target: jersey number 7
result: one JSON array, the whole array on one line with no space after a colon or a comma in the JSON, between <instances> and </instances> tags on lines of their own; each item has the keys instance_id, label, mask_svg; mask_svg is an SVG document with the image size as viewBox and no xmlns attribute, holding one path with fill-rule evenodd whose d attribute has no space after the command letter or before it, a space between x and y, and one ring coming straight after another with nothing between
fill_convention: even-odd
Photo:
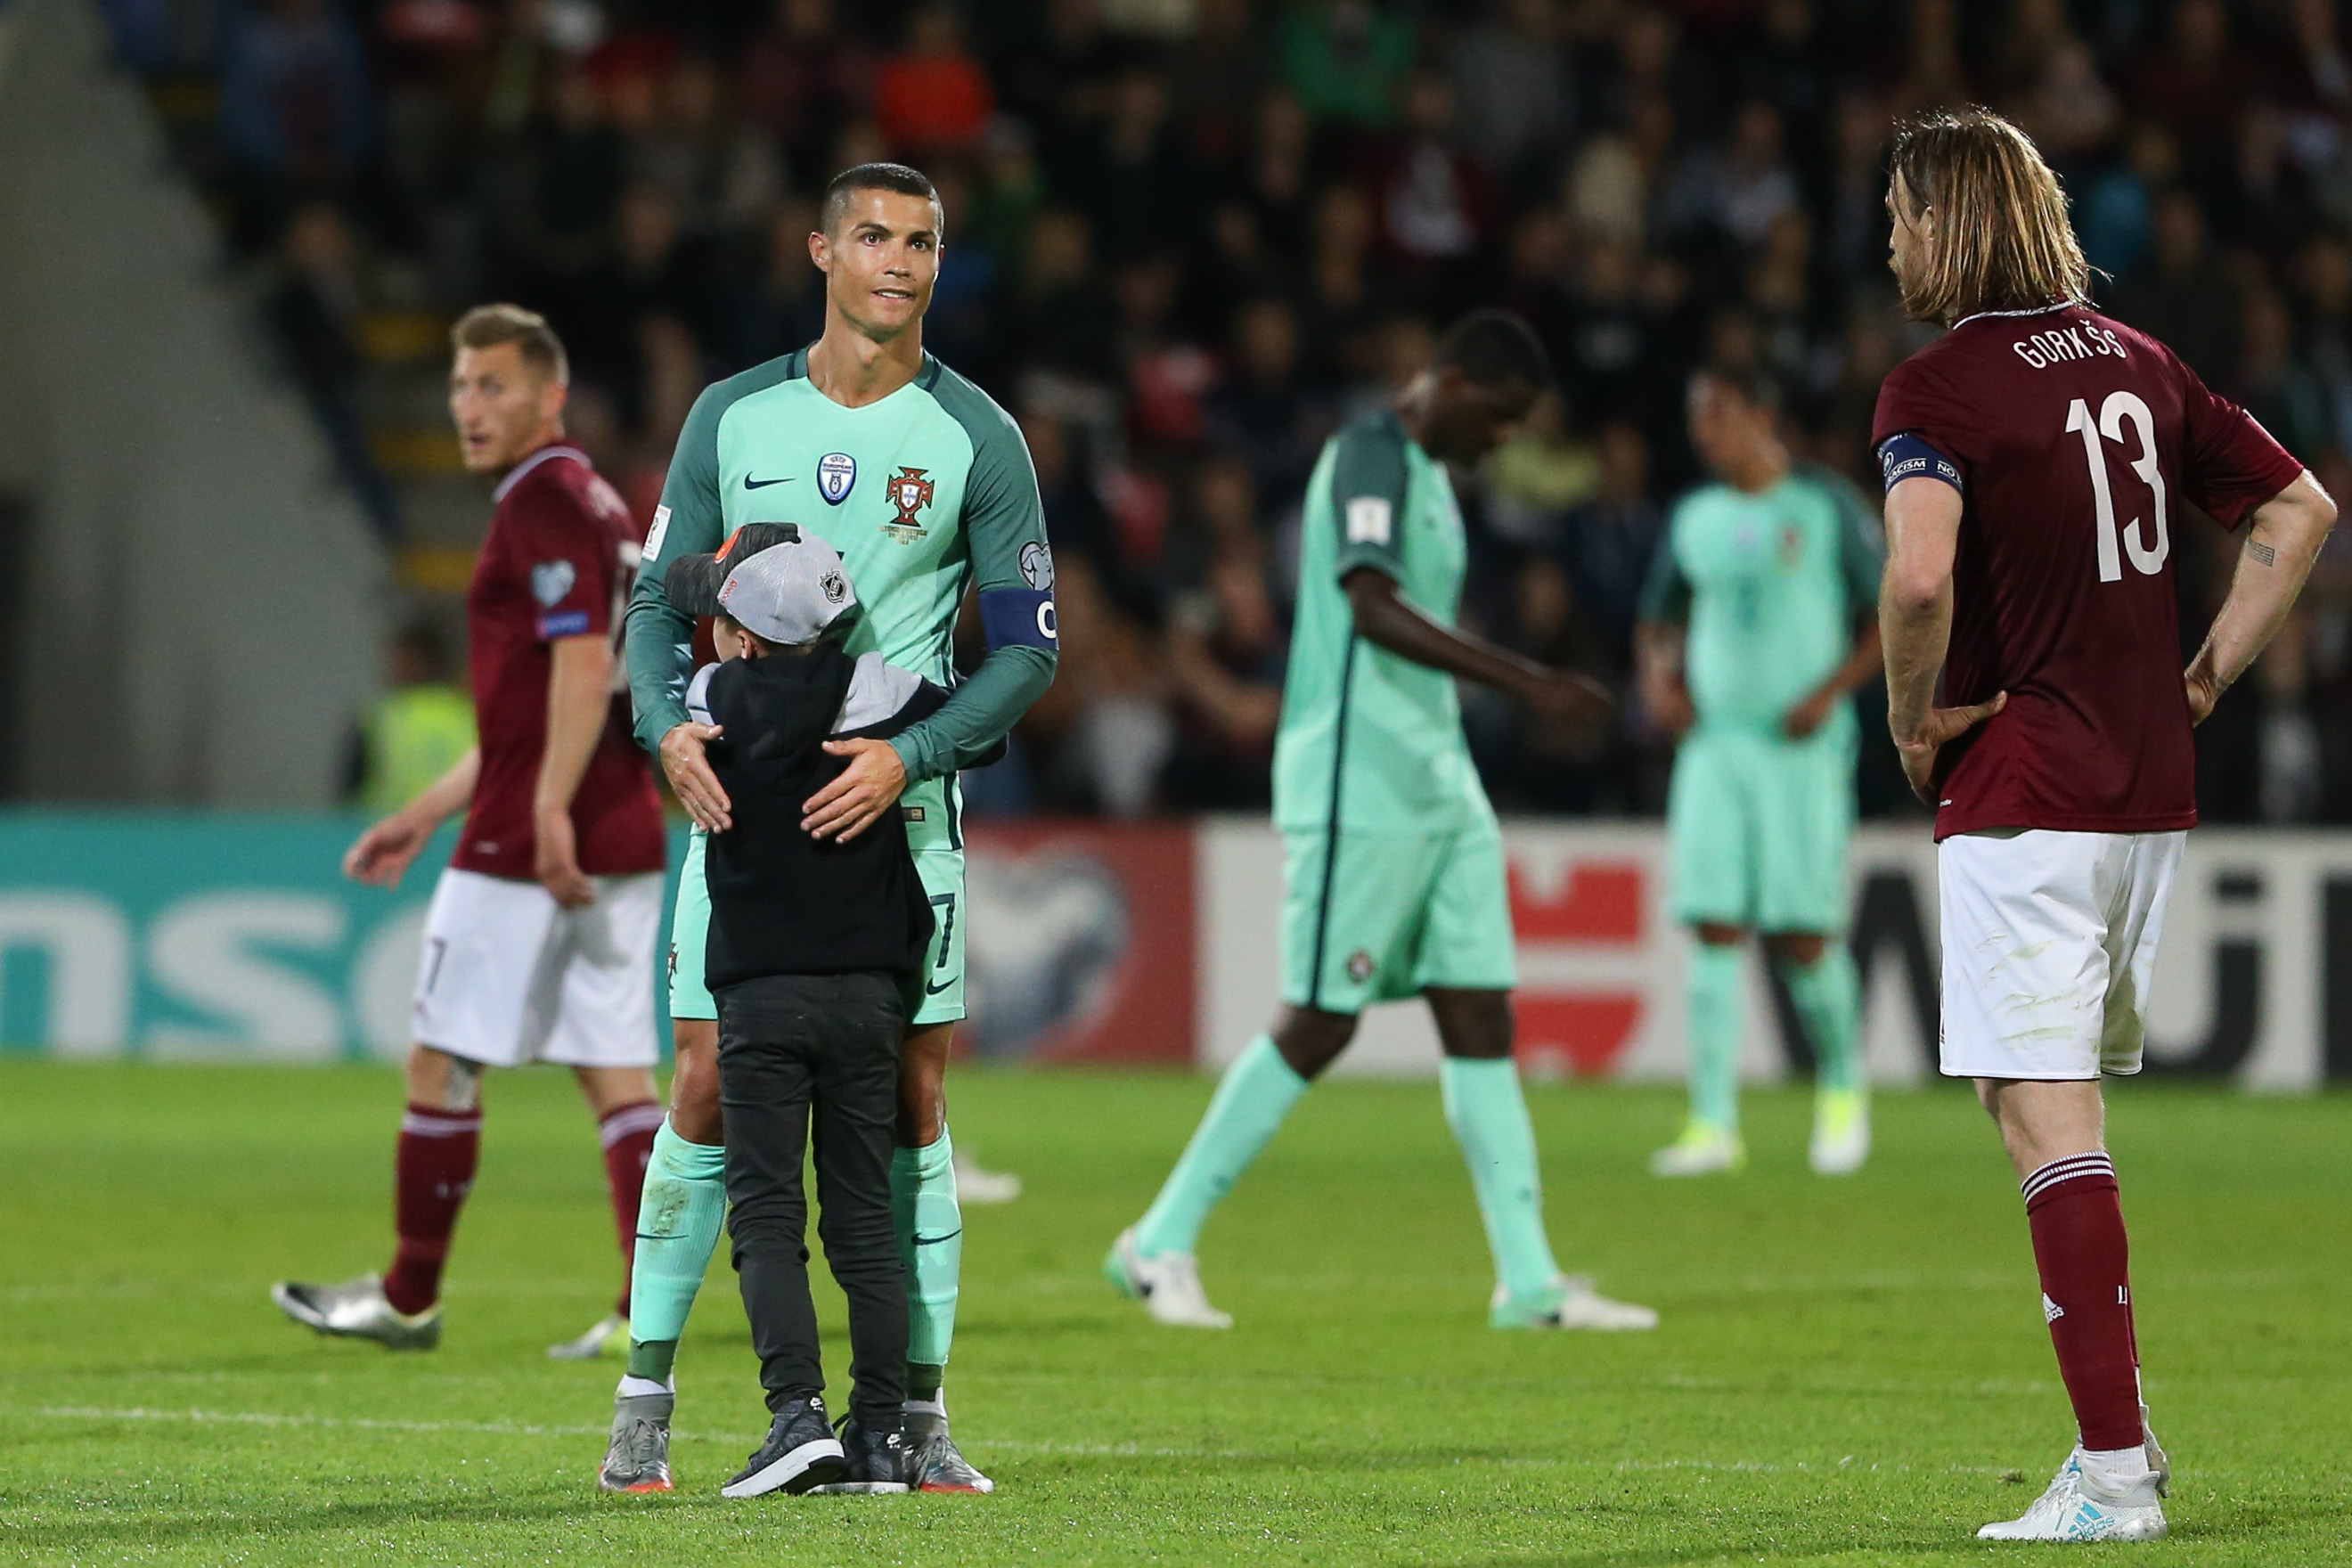
<instances>
[{"instance_id":1,"label":"jersey number 7","mask_svg":"<svg viewBox=\"0 0 2352 1568\"><path fill-rule=\"evenodd\" d=\"M2144 547L2137 515L2121 531L2122 551L2139 573L2152 576L2163 568L2169 552L2166 487L2158 461L2153 415L2145 401L2131 391L2118 390L2106 396L2095 425L2086 400L2076 398L2071 403L2066 431L2081 435L2088 466L2096 511L2099 578L2102 582L2120 581L2122 574L2116 514L2106 456L2102 439L2122 444L2126 421L2134 426L2140 451L2129 466L2152 492L2154 544Z\"/></svg>"}]
</instances>

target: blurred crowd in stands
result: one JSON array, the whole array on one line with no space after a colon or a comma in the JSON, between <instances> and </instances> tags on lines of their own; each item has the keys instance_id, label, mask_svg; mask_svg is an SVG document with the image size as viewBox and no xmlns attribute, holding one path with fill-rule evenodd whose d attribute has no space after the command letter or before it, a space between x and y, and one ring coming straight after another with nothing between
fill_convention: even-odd
<instances>
[{"instance_id":1,"label":"blurred crowd in stands","mask_svg":"<svg viewBox=\"0 0 2352 1568\"><path fill-rule=\"evenodd\" d=\"M1875 493L1868 424L1880 378L1928 333L1901 319L1885 266L1884 146L1895 116L1979 100L2020 118L2063 176L2106 309L2170 342L2211 384L2243 400L2342 497L2352 482L2352 61L2334 0L1000 0L868 5L803 0L109 0L123 61L149 79L241 266L268 279L267 314L356 489L396 543L402 508L361 405L372 311L439 312L500 297L546 310L574 353L573 434L648 515L682 417L705 383L812 339L823 307L805 247L816 193L837 168L888 155L925 168L945 196L948 245L927 342L1017 415L1034 454L1060 568L1063 671L1004 765L967 782L990 807L1112 814L1262 806L1279 698L1301 485L1326 434L1409 377L1447 318L1481 303L1523 311L1550 347L1559 387L1465 489L1475 550L1465 618L1498 642L1592 672L1628 696L1608 733L1554 735L1480 693L1465 709L1491 793L1503 810L1638 815L1659 807L1671 752L1631 697L1635 594L1675 495L1698 479L1682 426L1685 378L1705 362L1765 364L1786 384L1791 442ZM2331 551L2319 591L2205 732L2203 797L2212 820L2352 820L2352 563ZM2209 527L2178 530L2186 637L2217 604L2235 547ZM1906 805L1870 711L1865 809Z\"/></svg>"}]
</instances>

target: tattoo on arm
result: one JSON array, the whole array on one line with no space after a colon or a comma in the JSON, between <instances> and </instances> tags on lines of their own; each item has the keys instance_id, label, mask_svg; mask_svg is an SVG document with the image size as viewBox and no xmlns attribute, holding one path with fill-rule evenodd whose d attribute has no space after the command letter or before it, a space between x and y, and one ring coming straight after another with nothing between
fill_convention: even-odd
<instances>
[{"instance_id":1,"label":"tattoo on arm","mask_svg":"<svg viewBox=\"0 0 2352 1568\"><path fill-rule=\"evenodd\" d=\"M2245 552L2259 564L2268 567L2276 565L2276 552L2273 547L2262 542L2250 540L2245 546Z\"/></svg>"}]
</instances>

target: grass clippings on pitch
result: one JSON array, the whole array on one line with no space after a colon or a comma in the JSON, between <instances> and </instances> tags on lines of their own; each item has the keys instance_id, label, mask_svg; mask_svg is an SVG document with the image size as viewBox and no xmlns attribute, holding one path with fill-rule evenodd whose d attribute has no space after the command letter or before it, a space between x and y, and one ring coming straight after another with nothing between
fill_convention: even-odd
<instances>
[{"instance_id":1,"label":"grass clippings on pitch","mask_svg":"<svg viewBox=\"0 0 2352 1568\"><path fill-rule=\"evenodd\" d=\"M1189 1077L959 1072L952 1092L959 1139L1029 1184L1017 1205L969 1211L962 1319L949 1389L959 1436L1003 1488L996 1497L723 1500L716 1493L765 1426L731 1276L720 1262L682 1349L677 1496L613 1500L593 1492L616 1366L552 1363L542 1352L599 1314L614 1284L609 1224L593 1131L562 1074L494 1076L481 1178L457 1238L443 1349L419 1356L319 1340L282 1321L263 1292L274 1277L340 1278L383 1262L397 1080L386 1070L0 1065L0 1558L43 1563L868 1564L1561 1564L1613 1568L1717 1562L1954 1563L2047 1555L1971 1542L1976 1524L2021 1510L2064 1453L2069 1426L2040 1316L2021 1205L1987 1124L1958 1091L1881 1097L1879 1158L1857 1178L1824 1182L1803 1172L1804 1097L1751 1096L1748 1175L1670 1184L1642 1174L1642 1156L1675 1130L1679 1102L1664 1091L1564 1088L1531 1093L1562 1261L1665 1315L1654 1335L1512 1337L1482 1327L1489 1279L1472 1198L1429 1085L1334 1083L1316 1091L1213 1224L1202 1253L1212 1296L1240 1321L1230 1334L1155 1329L1100 1281L1100 1253L1146 1203L1210 1089ZM2114 1115L2152 1403L2177 1466L2172 1542L2126 1551L2179 1564L2352 1563L2352 1100L2259 1100L2127 1084ZM822 1285L835 1379L845 1361L838 1296Z\"/></svg>"}]
</instances>

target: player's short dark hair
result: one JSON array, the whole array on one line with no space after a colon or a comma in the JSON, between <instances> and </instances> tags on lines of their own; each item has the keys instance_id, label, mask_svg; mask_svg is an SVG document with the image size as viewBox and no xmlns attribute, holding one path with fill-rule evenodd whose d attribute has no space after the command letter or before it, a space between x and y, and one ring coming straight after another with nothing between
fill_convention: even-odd
<instances>
[{"instance_id":1,"label":"player's short dark hair","mask_svg":"<svg viewBox=\"0 0 2352 1568\"><path fill-rule=\"evenodd\" d=\"M543 316L515 304L499 302L474 307L458 319L450 331L453 350L483 349L508 343L516 344L524 361L548 378L561 384L569 384L568 355L560 339Z\"/></svg>"},{"instance_id":2,"label":"player's short dark hair","mask_svg":"<svg viewBox=\"0 0 2352 1568\"><path fill-rule=\"evenodd\" d=\"M1448 328L1433 350L1433 368L1456 368L1471 384L1490 389L1520 384L1536 393L1550 387L1551 376L1548 357L1539 339L1523 317L1499 309L1480 309L1464 316Z\"/></svg>"},{"instance_id":3,"label":"player's short dark hair","mask_svg":"<svg viewBox=\"0 0 2352 1568\"><path fill-rule=\"evenodd\" d=\"M820 214L820 229L830 236L845 214L855 193L866 190L882 190L924 198L931 204L935 214L935 226L943 237L944 224L943 208L935 186L929 177L908 165L886 161L856 165L836 174L829 183L823 196Z\"/></svg>"},{"instance_id":4,"label":"player's short dark hair","mask_svg":"<svg viewBox=\"0 0 2352 1568\"><path fill-rule=\"evenodd\" d=\"M1731 393L1750 408L1777 411L1782 405L1786 395L1779 378L1768 369L1754 365L1711 364L1703 366L1692 374L1692 382L1709 381Z\"/></svg>"}]
</instances>

